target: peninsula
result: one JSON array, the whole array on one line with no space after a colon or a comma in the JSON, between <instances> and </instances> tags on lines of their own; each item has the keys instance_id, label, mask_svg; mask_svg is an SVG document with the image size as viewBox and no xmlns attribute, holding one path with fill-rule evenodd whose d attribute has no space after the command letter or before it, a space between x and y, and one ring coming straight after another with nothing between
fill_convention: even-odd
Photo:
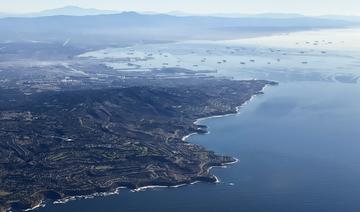
<instances>
[{"instance_id":1,"label":"peninsula","mask_svg":"<svg viewBox=\"0 0 360 212\"><path fill-rule=\"evenodd\" d=\"M229 156L220 156L197 145L189 143L181 138L192 133L207 133L206 126L194 124L197 119L217 115L236 113L236 108L250 99L253 95L260 94L265 85L275 85L273 82L257 80L241 81L211 78L189 80L180 80L157 83L115 88L66 90L58 91L47 91L30 94L25 94L16 90L2 89L0 105L0 188L0 204L2 211L7 209L20 210L31 208L45 200L53 201L80 195L88 195L98 192L108 192L124 186L131 189L136 189L147 185L170 186L190 183L196 181L215 182L216 178L208 172L209 168L233 162L235 159Z\"/></svg>"}]
</instances>

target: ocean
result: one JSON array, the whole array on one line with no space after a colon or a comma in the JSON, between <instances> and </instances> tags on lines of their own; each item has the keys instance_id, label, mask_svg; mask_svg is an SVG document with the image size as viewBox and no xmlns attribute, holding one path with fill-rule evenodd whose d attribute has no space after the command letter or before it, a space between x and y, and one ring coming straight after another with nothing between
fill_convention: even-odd
<instances>
[{"instance_id":1,"label":"ocean","mask_svg":"<svg viewBox=\"0 0 360 212\"><path fill-rule=\"evenodd\" d=\"M239 159L238 163L222 168L215 168L210 171L221 179L218 184L200 183L174 188L155 188L137 192L121 189L117 195L72 201L65 204L49 204L38 211L87 211L142 212L146 211L167 212L193 211L220 212L298 212L356 212L360 211L360 82L360 29L336 29L293 33L248 39L225 41L197 41L181 43L141 45L131 48L137 55L155 55L153 60L142 61L138 64L143 69L163 66L165 60L169 66L176 66L201 70L217 70L216 76L224 76L236 79L264 79L278 81L280 85L267 87L264 95L257 96L250 102L242 107L238 114L217 118L204 119L200 123L209 126L210 134L189 136L188 141L201 145L220 154L233 156ZM111 49L88 53L100 57L104 51L111 52L110 56L123 55L129 48ZM166 53L167 58L161 58Z\"/></svg>"}]
</instances>

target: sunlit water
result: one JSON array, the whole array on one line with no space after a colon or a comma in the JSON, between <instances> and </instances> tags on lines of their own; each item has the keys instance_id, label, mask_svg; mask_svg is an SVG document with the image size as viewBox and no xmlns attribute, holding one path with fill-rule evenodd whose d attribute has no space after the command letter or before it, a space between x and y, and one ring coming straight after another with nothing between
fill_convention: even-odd
<instances>
[{"instance_id":1,"label":"sunlit water","mask_svg":"<svg viewBox=\"0 0 360 212\"><path fill-rule=\"evenodd\" d=\"M221 154L231 155L239 158L240 162L225 169L217 168L211 171L222 179L220 184L209 184L203 183L172 189L155 189L134 193L123 189L119 195L71 202L63 205L49 205L40 211L122 211L126 212L145 211L181 211L282 212L356 212L360 211L360 85L357 78L360 74L360 45L359 41L360 35L359 30L347 30L339 31L329 30L234 41L211 42L142 46L132 47L137 51L152 54L159 51L173 58L175 65L181 57L180 67L189 66L200 61L205 57L207 61L199 68L218 69L217 75L231 76L239 79L248 78L274 79L280 82L279 86L266 88L265 95L256 97L253 101L242 108L240 114L220 118L208 119L202 122L210 127L211 134L191 136L190 141L204 146ZM162 65L166 58L161 61L149 60L145 62ZM118 54L119 49L112 49L114 55ZM313 45L316 40L324 44ZM225 63L218 63L224 57Z\"/></svg>"},{"instance_id":2,"label":"sunlit water","mask_svg":"<svg viewBox=\"0 0 360 212\"><path fill-rule=\"evenodd\" d=\"M88 53L81 55L104 59L109 58L114 58L118 59L129 58L130 62L126 61L110 62L105 62L105 64L121 71L130 71L136 69L148 70L153 68L172 67L178 67L196 70L203 70L218 71L217 76L231 76L240 79L254 78L269 79L280 81L325 81L358 82L360 74L358 70L360 67L360 29L348 29L344 30L329 30L288 34L265 37L247 39L226 41L198 41L167 44L157 44L141 45L125 48L112 48Z\"/></svg>"}]
</instances>

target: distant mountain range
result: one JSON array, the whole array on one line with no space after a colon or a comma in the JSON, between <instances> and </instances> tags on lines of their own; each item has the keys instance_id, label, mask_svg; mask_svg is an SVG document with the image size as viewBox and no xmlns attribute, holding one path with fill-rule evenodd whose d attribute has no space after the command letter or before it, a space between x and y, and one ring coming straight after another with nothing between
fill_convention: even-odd
<instances>
[{"instance_id":1,"label":"distant mountain range","mask_svg":"<svg viewBox=\"0 0 360 212\"><path fill-rule=\"evenodd\" d=\"M305 16L300 14L286 13L268 13L252 14L232 13L219 13L203 14L201 15L197 14L187 13L180 11L172 11L165 14L179 16L207 16L218 17L237 18L251 17L256 18L256 17L263 18L296 18L307 17Z\"/></svg>"},{"instance_id":2,"label":"distant mountain range","mask_svg":"<svg viewBox=\"0 0 360 212\"><path fill-rule=\"evenodd\" d=\"M75 6L65 6L67 7L56 8L33 13L16 14L4 13L0 13L0 17L34 17L53 16L57 16L61 15L70 16L78 16L97 15L112 14L121 13L118 11L106 10L102 10L90 8L83 8Z\"/></svg>"},{"instance_id":3,"label":"distant mountain range","mask_svg":"<svg viewBox=\"0 0 360 212\"><path fill-rule=\"evenodd\" d=\"M29 13L19 14L15 14L0 12L0 18L9 17L32 17L55 16L63 15L66 16L81 16L98 15L117 14L122 13L125 11L107 10L102 10L91 8L83 8L76 6L67 6L58 8L40 11L40 12ZM180 11L173 11L165 13L161 13L148 11L149 12L137 12L145 15L151 15L164 14L168 15L181 17L192 16L219 17L234 18L244 18L248 17L255 18L274 18L279 19L298 18L309 17L301 14L291 13L268 13L252 14L230 13L220 13L204 14L200 14L188 13ZM321 18L335 20L340 20L356 22L360 22L360 16L355 16L333 15L324 15L320 16L314 16L310 18Z\"/></svg>"},{"instance_id":4,"label":"distant mountain range","mask_svg":"<svg viewBox=\"0 0 360 212\"><path fill-rule=\"evenodd\" d=\"M43 11L38 13L28 14L22 17L9 17L0 19L0 27L2 31L0 34L0 42L31 41L61 42L72 41L69 43L84 43L94 45L118 45L122 43L135 42L156 42L202 39L209 39L213 40L224 39L234 39L242 37L248 37L271 34L315 29L348 27L356 25L353 20L337 20L338 16L334 17L307 17L295 14L263 14L250 16L234 17L235 13L229 17L207 16L202 16L173 14L173 15L166 14L126 12L106 11L91 9L84 9L76 7L65 7L65 8Z\"/></svg>"}]
</instances>

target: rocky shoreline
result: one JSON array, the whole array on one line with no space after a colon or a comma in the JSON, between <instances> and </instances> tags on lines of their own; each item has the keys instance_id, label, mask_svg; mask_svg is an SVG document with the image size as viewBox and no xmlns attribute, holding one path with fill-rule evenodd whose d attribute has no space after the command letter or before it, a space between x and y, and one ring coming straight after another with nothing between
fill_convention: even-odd
<instances>
[{"instance_id":1,"label":"rocky shoreline","mask_svg":"<svg viewBox=\"0 0 360 212\"><path fill-rule=\"evenodd\" d=\"M139 192L144 191L148 189L161 188L176 188L184 186L191 185L202 182L209 183L221 183L217 176L212 175L208 177L197 177L191 181L183 182L178 182L174 184L154 184L149 181L149 185L145 185L141 187L136 187L136 185L127 185L116 187L115 189L109 188L107 192L101 191L96 191L92 193L79 195L69 196L65 197L61 199L52 199L52 204L65 204L70 201L74 201L84 199L90 199L98 197L102 197L106 196L117 195L119 194L121 189L129 189L133 192ZM44 195L44 198L40 199L38 203L28 208L22 209L25 211L32 211L46 206L45 200L50 199ZM212 168L225 167L228 165L231 165L239 162L239 159L233 157L232 160L227 162L223 162L222 164L218 165L211 166L205 170L209 175ZM210 118L212 117L207 117Z\"/></svg>"},{"instance_id":2,"label":"rocky shoreline","mask_svg":"<svg viewBox=\"0 0 360 212\"><path fill-rule=\"evenodd\" d=\"M226 156L220 156L197 145L186 142L186 135L194 133L207 133L206 126L199 124L195 121L204 117L219 116L236 113L239 105L246 103L254 95L261 94L264 86L277 84L266 81L242 81L220 80L212 82L211 86L207 83L185 88L132 87L132 88L57 93L52 93L35 96L18 106L17 111L25 107L27 111L20 114L30 114L39 118L21 122L17 126L16 132L24 136L34 135L34 131L42 131L42 135L52 134L53 141L44 140L40 137L36 137L39 147L33 144L15 142L10 144L18 146L18 163L23 164L24 170L13 169L11 165L1 166L2 173L7 173L1 179L5 186L3 190L7 192L12 189L5 185L11 185L22 189L0 198L3 203L3 210L11 207L14 210L34 209L43 205L44 200L57 203L61 203L78 198L91 198L98 195L109 195L117 193L119 189L125 187L135 191L139 191L153 186L170 187L189 184L200 181L213 183L219 180L209 172L211 168L225 165L236 162L234 158ZM21 124L32 127L30 132L26 132ZM38 109L37 105L50 105L47 109ZM37 119L41 119L46 126L39 127ZM61 111L67 111L68 119L64 119ZM6 120L6 124L0 127L11 126L11 120ZM25 179L33 179L30 184L24 184ZM49 128L55 120L56 130ZM72 167L68 164L72 161L78 165ZM1 112L9 113L3 105ZM128 108L137 109L129 114ZM85 179L93 184L83 184ZM23 156L21 150L29 154ZM53 116L58 110L59 116ZM21 117L16 117L18 124ZM41 149L47 146L46 152ZM23 178L12 178L16 175ZM4 132L0 136L6 138ZM7 131L7 136L13 132ZM64 139L58 139L60 134ZM45 188L41 183L47 183ZM79 148L80 143L85 147ZM37 158L33 153L42 157ZM52 106L50 102L57 102ZM97 141L96 136L102 139ZM89 134L93 135L90 140Z\"/></svg>"}]
</instances>

